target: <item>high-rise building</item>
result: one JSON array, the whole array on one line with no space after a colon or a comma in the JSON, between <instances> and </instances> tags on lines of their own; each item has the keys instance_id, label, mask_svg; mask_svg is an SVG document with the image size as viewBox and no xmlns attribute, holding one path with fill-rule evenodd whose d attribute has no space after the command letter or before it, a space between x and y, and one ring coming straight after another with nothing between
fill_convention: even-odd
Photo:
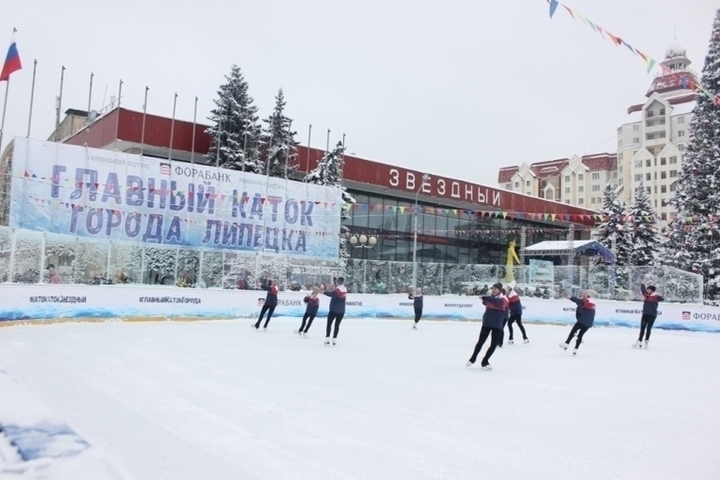
<instances>
[{"instance_id":1,"label":"high-rise building","mask_svg":"<svg viewBox=\"0 0 720 480\"><path fill-rule=\"evenodd\" d=\"M689 140L689 126L695 104L695 89L698 82L696 73L689 69L690 62L683 47L674 42L667 50L662 65L662 73L655 77L646 94L647 99L644 103L633 105L628 108L629 119L617 130L618 146L617 155L619 183L619 199L631 203L636 188L645 188L661 220L667 220L675 211L667 202L674 192L674 183L682 164L684 151Z\"/></svg>"}]
</instances>

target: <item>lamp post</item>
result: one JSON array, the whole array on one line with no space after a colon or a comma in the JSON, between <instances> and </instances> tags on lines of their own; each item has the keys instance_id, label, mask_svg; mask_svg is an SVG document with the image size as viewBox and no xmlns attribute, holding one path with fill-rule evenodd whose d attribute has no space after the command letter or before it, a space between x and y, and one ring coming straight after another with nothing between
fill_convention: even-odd
<instances>
[{"instance_id":1,"label":"lamp post","mask_svg":"<svg viewBox=\"0 0 720 480\"><path fill-rule=\"evenodd\" d=\"M414 208L413 213L413 261L412 288L412 292L414 295L417 285L417 245L418 225L418 197L420 192L430 177L426 172L422 177L422 181L417 191L416 191Z\"/></svg>"},{"instance_id":2,"label":"lamp post","mask_svg":"<svg viewBox=\"0 0 720 480\"><path fill-rule=\"evenodd\" d=\"M367 263L365 257L365 253L366 249L370 249L374 248L377 243L377 238L374 236L367 237L366 235L362 234L358 236L356 235L351 236L349 240L352 247L362 249L363 271L363 293L366 293L366 279Z\"/></svg>"}]
</instances>

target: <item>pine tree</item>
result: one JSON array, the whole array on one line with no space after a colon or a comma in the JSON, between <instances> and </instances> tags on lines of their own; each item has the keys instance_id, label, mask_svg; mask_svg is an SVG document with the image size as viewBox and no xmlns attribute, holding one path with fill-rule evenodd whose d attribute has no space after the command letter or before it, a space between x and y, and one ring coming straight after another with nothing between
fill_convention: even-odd
<instances>
[{"instance_id":1,"label":"pine tree","mask_svg":"<svg viewBox=\"0 0 720 480\"><path fill-rule=\"evenodd\" d=\"M656 217L656 213L645 188L642 183L636 190L632 205L629 210L629 216L626 223L628 227L630 239L630 244L632 248L631 255L631 265L638 266L646 266L655 264L657 257L657 253L659 246L659 242Z\"/></svg>"},{"instance_id":2,"label":"pine tree","mask_svg":"<svg viewBox=\"0 0 720 480\"><path fill-rule=\"evenodd\" d=\"M616 265L621 266L627 266L632 264L632 243L631 236L625 223L625 217L626 207L620 203L617 195L616 186L608 183L605 188L603 194L603 206L600 213L603 217L603 221L598 226L596 232L597 240L605 247L614 251L616 255Z\"/></svg>"},{"instance_id":3,"label":"pine tree","mask_svg":"<svg viewBox=\"0 0 720 480\"><path fill-rule=\"evenodd\" d=\"M349 210L350 205L356 203L355 199L350 195L342 184L343 157L345 149L341 141L337 145L332 151L327 153L320 161L317 167L303 178L305 182L319 185L340 187L342 192L341 222L350 219ZM340 235L340 252L341 266L344 270L344 259L349 258L350 256L347 249L347 238L349 234L349 228L345 225L341 224Z\"/></svg>"},{"instance_id":4,"label":"pine tree","mask_svg":"<svg viewBox=\"0 0 720 480\"><path fill-rule=\"evenodd\" d=\"M706 284L705 288L707 298L714 299L720 294L720 232L717 219L720 212L720 103L717 99L720 92L720 10L717 10L709 47L702 74L701 87L696 97L696 103L689 129L690 138L679 175L675 183L676 191L669 203L677 209L677 216L669 226L665 247L666 263L676 267L703 274Z\"/></svg>"},{"instance_id":5,"label":"pine tree","mask_svg":"<svg viewBox=\"0 0 720 480\"><path fill-rule=\"evenodd\" d=\"M217 165L223 168L254 173L264 173L259 153L259 144L260 128L258 124L257 107L253 105L253 98L248 95L248 85L238 65L233 65L230 74L225 77L227 82L219 87L218 98L214 100L216 107L212 110L209 118L214 124L205 131L212 139L211 147L207 156L208 163Z\"/></svg>"},{"instance_id":6,"label":"pine tree","mask_svg":"<svg viewBox=\"0 0 720 480\"><path fill-rule=\"evenodd\" d=\"M282 90L281 88L275 98L276 102L274 111L268 118L263 120L265 126L261 142L266 154L266 161L269 165L267 170L270 176L285 178L290 178L293 172L297 170L297 148L298 142L295 141L296 132L291 130L292 120L284 115L284 109L286 104Z\"/></svg>"}]
</instances>

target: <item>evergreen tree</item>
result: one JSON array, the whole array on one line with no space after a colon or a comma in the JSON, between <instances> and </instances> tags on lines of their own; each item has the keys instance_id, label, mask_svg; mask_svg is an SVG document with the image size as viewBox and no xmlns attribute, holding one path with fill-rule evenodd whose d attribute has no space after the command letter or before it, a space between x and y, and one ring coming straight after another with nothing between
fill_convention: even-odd
<instances>
[{"instance_id":1,"label":"evergreen tree","mask_svg":"<svg viewBox=\"0 0 720 480\"><path fill-rule=\"evenodd\" d=\"M707 298L714 299L720 292L720 233L717 220L720 213L720 105L717 99L720 92L720 10L717 10L709 47L702 74L701 85L689 130L690 139L684 156L681 170L675 183L676 191L670 202L677 210L677 216L669 226L665 248L667 264L701 274L705 277Z\"/></svg>"},{"instance_id":2,"label":"evergreen tree","mask_svg":"<svg viewBox=\"0 0 720 480\"><path fill-rule=\"evenodd\" d=\"M317 167L303 178L305 182L319 185L340 187L342 193L341 222L343 222L351 218L349 214L349 205L356 203L355 199L350 195L342 184L343 157L345 149L341 141L337 145L332 151L327 153L320 161ZM345 225L341 223L340 235L340 252L341 266L344 270L345 264L344 259L351 257L347 250L347 238L349 234L349 228Z\"/></svg>"},{"instance_id":3,"label":"evergreen tree","mask_svg":"<svg viewBox=\"0 0 720 480\"><path fill-rule=\"evenodd\" d=\"M265 126L261 142L266 154L267 170L270 176L285 178L290 178L293 172L297 170L297 148L298 142L295 141L296 132L291 130L292 120L284 115L284 109L286 104L282 90L281 88L275 98L276 102L274 111L268 118L263 120Z\"/></svg>"},{"instance_id":4,"label":"evergreen tree","mask_svg":"<svg viewBox=\"0 0 720 480\"><path fill-rule=\"evenodd\" d=\"M264 173L259 153L259 144L260 128L258 124L257 107L253 105L253 98L248 95L248 85L238 65L233 65L230 74L225 77L227 82L219 87L218 98L214 100L216 107L212 110L209 118L214 124L205 131L213 139L207 158L209 164L216 164L220 167L254 173Z\"/></svg>"},{"instance_id":5,"label":"evergreen tree","mask_svg":"<svg viewBox=\"0 0 720 480\"><path fill-rule=\"evenodd\" d=\"M631 264L637 266L646 266L655 264L659 247L659 242L656 217L656 213L652 205L645 188L642 183L636 190L633 202L629 210L629 215L627 223L630 237L630 244L632 248L631 255Z\"/></svg>"},{"instance_id":6,"label":"evergreen tree","mask_svg":"<svg viewBox=\"0 0 720 480\"><path fill-rule=\"evenodd\" d=\"M605 188L603 194L603 206L599 213L603 216L603 221L597 226L596 235L598 241L605 247L614 251L616 255L616 265L621 266L627 266L632 264L632 240L625 222L625 206L621 204L618 198L615 185L608 183Z\"/></svg>"}]
</instances>

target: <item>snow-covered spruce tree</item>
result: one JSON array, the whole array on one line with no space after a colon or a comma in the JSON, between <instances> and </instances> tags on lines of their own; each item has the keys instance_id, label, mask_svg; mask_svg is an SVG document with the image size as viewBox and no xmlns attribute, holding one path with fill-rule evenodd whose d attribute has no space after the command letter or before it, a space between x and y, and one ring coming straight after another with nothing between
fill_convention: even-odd
<instances>
[{"instance_id":1,"label":"snow-covered spruce tree","mask_svg":"<svg viewBox=\"0 0 720 480\"><path fill-rule=\"evenodd\" d=\"M259 152L259 139L261 128L258 124L257 107L253 105L253 98L248 95L248 85L238 65L233 65L230 74L226 76L226 83L220 86L218 92L218 98L214 100L216 107L212 110L209 119L214 124L205 131L211 138L211 147L207 155L207 160L209 164L229 169L262 174L264 171Z\"/></svg>"},{"instance_id":2,"label":"snow-covered spruce tree","mask_svg":"<svg viewBox=\"0 0 720 480\"><path fill-rule=\"evenodd\" d=\"M627 266L632 264L632 240L625 221L626 208L620 202L617 195L616 186L612 184L607 184L603 193L603 206L599 213L603 216L603 220L597 227L597 239L605 247L614 251L617 258L615 263L619 266Z\"/></svg>"},{"instance_id":3,"label":"snow-covered spruce tree","mask_svg":"<svg viewBox=\"0 0 720 480\"><path fill-rule=\"evenodd\" d=\"M342 184L343 157L345 149L342 142L338 142L337 146L323 157L316 168L305 176L303 181L309 183L328 186L336 186L341 188L342 196L341 217L341 222L350 219L349 210L349 206L356 203L355 199L350 195ZM349 228L345 225L341 223L340 232L340 268L344 273L345 267L345 259L349 258L350 256L347 250L347 238L349 234Z\"/></svg>"},{"instance_id":4,"label":"snow-covered spruce tree","mask_svg":"<svg viewBox=\"0 0 720 480\"><path fill-rule=\"evenodd\" d=\"M642 183L636 190L634 198L629 210L626 224L630 235L631 255L631 265L638 266L647 266L655 264L657 257L657 253L660 246L656 218L656 214L645 188Z\"/></svg>"},{"instance_id":5,"label":"snow-covered spruce tree","mask_svg":"<svg viewBox=\"0 0 720 480\"><path fill-rule=\"evenodd\" d=\"M265 124L261 140L262 148L265 152L269 175L274 177L291 178L293 172L297 170L297 147L298 143L295 139L296 132L291 129L292 120L284 115L284 110L286 102L281 88L275 98L276 101L274 111L268 118L263 120Z\"/></svg>"},{"instance_id":6,"label":"snow-covered spruce tree","mask_svg":"<svg viewBox=\"0 0 720 480\"><path fill-rule=\"evenodd\" d=\"M720 10L717 10L708 51L702 73L701 82L702 87L697 93L695 107L689 129L690 138L679 175L675 183L676 191L670 202L677 210L677 216L668 229L669 233L666 244L667 262L671 265L704 275L706 299L714 300L720 296L720 234L718 218L720 214L720 106L717 97L720 93Z\"/></svg>"}]
</instances>

